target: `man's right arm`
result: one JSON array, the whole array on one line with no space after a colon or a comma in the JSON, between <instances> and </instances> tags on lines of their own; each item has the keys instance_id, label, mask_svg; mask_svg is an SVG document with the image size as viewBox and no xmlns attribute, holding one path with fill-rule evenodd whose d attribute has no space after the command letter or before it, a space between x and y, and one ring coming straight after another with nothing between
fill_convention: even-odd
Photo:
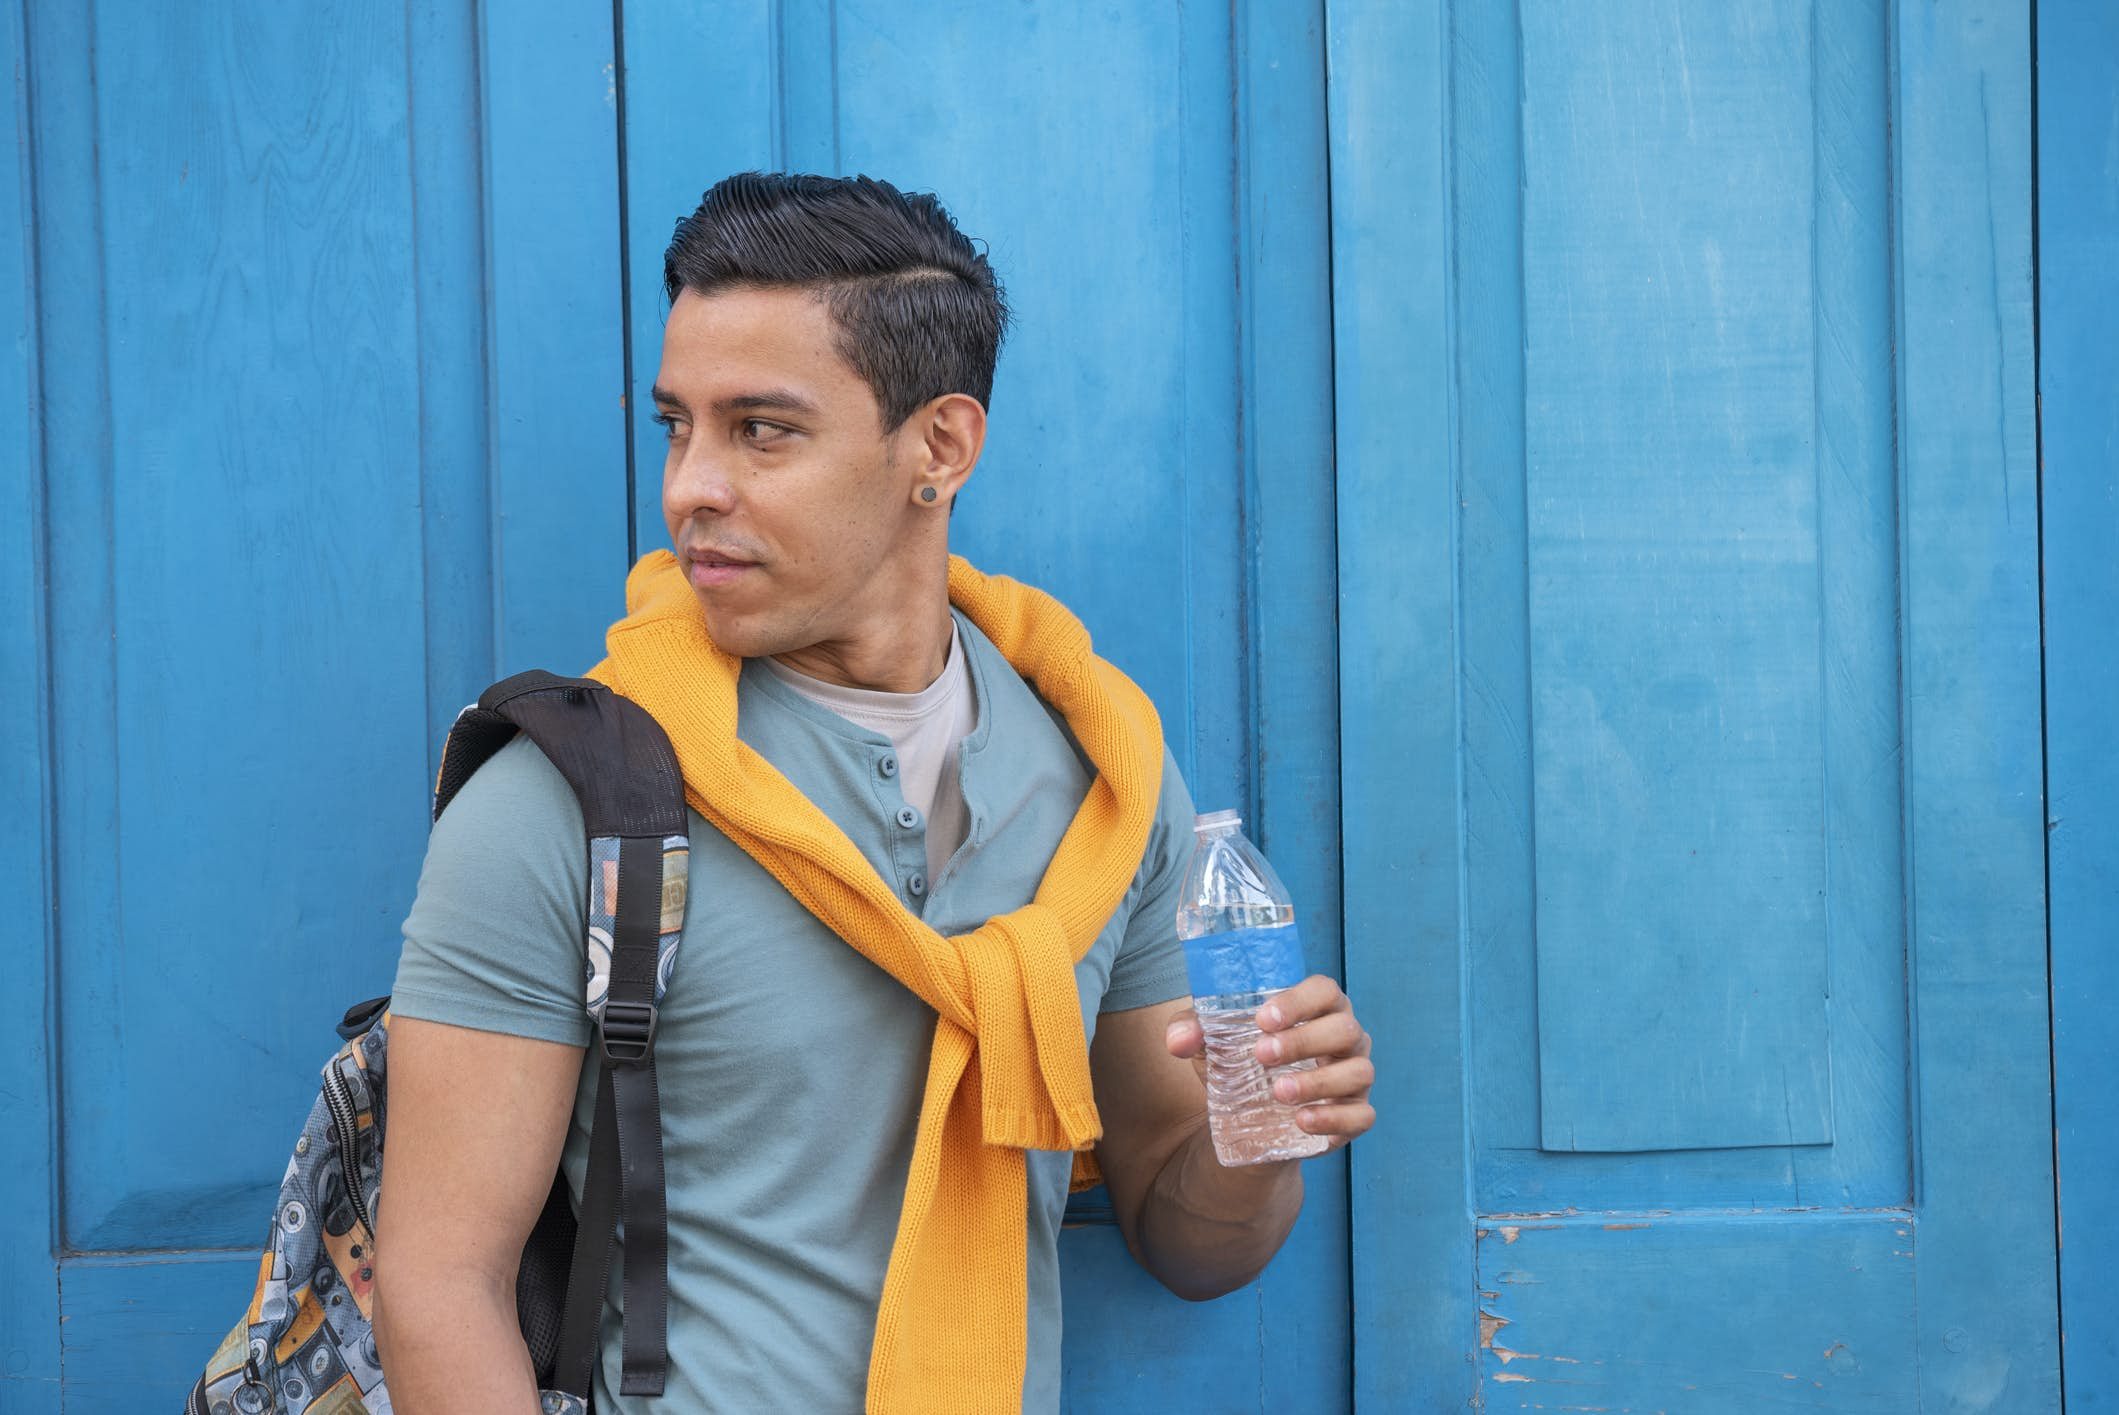
<instances>
[{"instance_id":1,"label":"man's right arm","mask_svg":"<svg viewBox=\"0 0 2119 1415\"><path fill-rule=\"evenodd\" d=\"M389 1049L390 1117L378 1218L375 1329L397 1415L536 1415L537 1387L517 1320L515 1286L522 1249L551 1189L584 1055L581 1047L406 1018L392 1020Z\"/></svg>"},{"instance_id":2,"label":"man's right arm","mask_svg":"<svg viewBox=\"0 0 2119 1415\"><path fill-rule=\"evenodd\" d=\"M532 1415L538 1407L529 1361L517 1324L514 1289L522 1248L548 1195L569 1128L589 1032L582 988L588 870L580 808L565 780L527 739L508 744L472 777L434 826L393 989L388 1063L389 1125L378 1219L376 1328L380 1352L398 1415Z\"/></svg>"}]
</instances>

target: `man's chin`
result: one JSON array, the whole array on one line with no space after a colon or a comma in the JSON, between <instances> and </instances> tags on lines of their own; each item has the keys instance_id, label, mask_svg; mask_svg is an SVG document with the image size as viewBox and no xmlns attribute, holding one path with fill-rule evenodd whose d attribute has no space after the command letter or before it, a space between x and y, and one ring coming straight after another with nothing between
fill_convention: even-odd
<instances>
[{"instance_id":1,"label":"man's chin","mask_svg":"<svg viewBox=\"0 0 2119 1415\"><path fill-rule=\"evenodd\" d=\"M701 594L702 616L707 633L716 648L738 658L755 658L788 651L771 627L756 617L728 612L728 608L710 603L706 595Z\"/></svg>"}]
</instances>

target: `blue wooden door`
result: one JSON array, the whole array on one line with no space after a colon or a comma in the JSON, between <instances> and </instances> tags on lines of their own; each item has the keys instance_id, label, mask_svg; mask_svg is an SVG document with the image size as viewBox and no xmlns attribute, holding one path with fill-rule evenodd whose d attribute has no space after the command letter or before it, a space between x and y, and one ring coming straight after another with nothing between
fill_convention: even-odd
<instances>
[{"instance_id":1,"label":"blue wooden door","mask_svg":"<svg viewBox=\"0 0 2119 1415\"><path fill-rule=\"evenodd\" d=\"M9 120L0 260L7 344L0 519L8 538L4 675L7 821L0 854L18 909L0 1054L0 1408L16 1412L169 1410L246 1302L288 1146L313 1093L334 1007L386 988L424 842L426 786L449 718L500 667L579 663L595 652L627 558L610 211L482 234L481 209L522 180L482 148L477 35L459 6L415 4L384 16L327 6L8 5L0 8ZM532 290L542 309L568 312L564 343L595 351L594 309L603 311L601 395L593 352L571 372L571 405L532 455L512 434L535 341L503 326ZM602 87L543 94L544 114L605 111Z\"/></svg>"},{"instance_id":2,"label":"blue wooden door","mask_svg":"<svg viewBox=\"0 0 2119 1415\"><path fill-rule=\"evenodd\" d=\"M740 4L415 4L378 15L322 5L7 4L0 16L12 135L1 161L0 316L22 335L0 349L0 395L27 412L0 452L0 701L7 719L0 868L23 906L17 985L0 1003L0 1125L14 1147L0 1183L0 1408L13 1412L169 1409L246 1300L278 1175L339 1008L388 985L420 855L435 751L453 710L498 673L593 661L632 553L661 543L647 391L659 348L661 246L710 181L746 166L870 172L941 192L968 231L989 242L1021 322L1001 367L987 458L958 515L959 546L981 564L1056 590L1157 700L1199 800L1245 808L1307 907L1313 966L1339 968L1329 341L1322 25L1318 7ZM1214 1304L1185 1306L1144 1279L1092 1202L1065 1239L1069 1408L1345 1410L1351 1357L1344 1162L1315 1163L1302 1226L1260 1284Z\"/></svg>"},{"instance_id":3,"label":"blue wooden door","mask_svg":"<svg viewBox=\"0 0 2119 1415\"><path fill-rule=\"evenodd\" d=\"M2043 906L2036 496L2031 365L2028 9L2011 3L1522 3L1517 6L1334 5L1330 30L1348 974L1374 1025L1390 1125L1354 1154L1356 1394L1363 1410L2052 1411L2059 1409Z\"/></svg>"}]
</instances>

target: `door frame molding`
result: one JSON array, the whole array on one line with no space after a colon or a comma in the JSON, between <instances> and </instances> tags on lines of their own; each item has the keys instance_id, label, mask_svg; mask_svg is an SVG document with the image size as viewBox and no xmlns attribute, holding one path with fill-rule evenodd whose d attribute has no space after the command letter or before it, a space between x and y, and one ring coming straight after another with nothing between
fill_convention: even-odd
<instances>
[{"instance_id":1,"label":"door frame molding","mask_svg":"<svg viewBox=\"0 0 2119 1415\"><path fill-rule=\"evenodd\" d=\"M2108 1000L2119 988L2119 961L2109 944L2119 925L2119 827L2111 812L2119 793L2119 759L2110 751L2110 724L2119 678L2111 653L2112 625L2119 616L2119 568L2110 551L2119 516L2119 407L2110 396L2119 368L2109 331L2119 316L2119 279L2112 262L2119 212L2105 136L2119 126L2119 16L2099 0L2044 0L2037 25L2039 369L2049 900L2057 1205L2067 1241L2059 1250L2060 1318L2066 1341L2065 1390L2084 1410L2119 1401L2119 1306L2108 1277L2119 1257L2119 1145L2109 1124L2111 1078L2119 1073L2119 1038L2108 1023Z\"/></svg>"},{"instance_id":2,"label":"door frame molding","mask_svg":"<svg viewBox=\"0 0 2119 1415\"><path fill-rule=\"evenodd\" d=\"M1454 317L1451 290L1449 8L1350 0L1327 6L1340 618L1343 886L1347 981L1373 1036L1382 1132L1351 1148L1355 1409L1462 1410L1475 1392L1477 1315L1464 1084L1466 943L1463 921L1456 546L1458 497Z\"/></svg>"},{"instance_id":3,"label":"door frame molding","mask_svg":"<svg viewBox=\"0 0 2119 1415\"><path fill-rule=\"evenodd\" d=\"M0 1131L10 1138L9 1157L0 1172L0 1354L0 1405L32 1415L58 1411L61 1397L56 1114L52 1060L57 995L52 828L42 402L38 374L42 329L38 314L39 265L30 223L44 236L44 214L33 200L31 74L26 6L19 0L0 4L0 70L11 79L6 95L11 140L0 148L0 329L19 331L0 348L0 397L21 412L17 433L0 443L0 604L0 712L9 726L0 740L0 795L11 807L0 819L0 886L17 904L12 985L0 991ZM92 101L92 90L83 88L74 101Z\"/></svg>"}]
</instances>

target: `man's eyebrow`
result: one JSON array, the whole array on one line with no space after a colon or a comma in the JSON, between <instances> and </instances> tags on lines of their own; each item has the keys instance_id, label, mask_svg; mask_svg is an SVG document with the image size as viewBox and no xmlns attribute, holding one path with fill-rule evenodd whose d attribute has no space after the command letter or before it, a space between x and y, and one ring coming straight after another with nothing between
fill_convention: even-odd
<instances>
[{"instance_id":1,"label":"man's eyebrow","mask_svg":"<svg viewBox=\"0 0 2119 1415\"><path fill-rule=\"evenodd\" d=\"M775 387L749 393L729 396L716 401L711 407L715 413L724 416L738 412L773 411L801 413L814 415L820 411L816 404L793 390Z\"/></svg>"}]
</instances>

